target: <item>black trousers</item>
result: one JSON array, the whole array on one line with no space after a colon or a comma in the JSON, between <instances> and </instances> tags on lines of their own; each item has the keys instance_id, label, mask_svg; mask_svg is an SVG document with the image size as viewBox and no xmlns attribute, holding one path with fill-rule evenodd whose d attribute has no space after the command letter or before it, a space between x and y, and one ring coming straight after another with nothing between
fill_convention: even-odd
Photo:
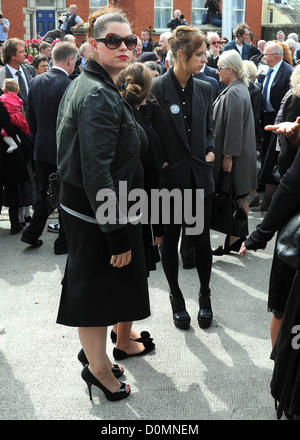
<instances>
[{"instance_id":1,"label":"black trousers","mask_svg":"<svg viewBox=\"0 0 300 440\"><path fill-rule=\"evenodd\" d=\"M51 174L57 171L56 165L43 162L37 161L35 162L36 180L36 201L32 218L28 227L23 231L23 236L31 240L36 240L41 236L45 227L49 214L47 202L48 179ZM54 241L54 251L59 251L67 248L64 228L59 209L59 218L60 226L58 238Z\"/></svg>"},{"instance_id":2,"label":"black trousers","mask_svg":"<svg viewBox=\"0 0 300 440\"><path fill-rule=\"evenodd\" d=\"M201 234L188 236L194 248L195 264L198 273L200 284L200 290L202 295L210 295L210 283L212 264L212 255L210 239L211 200L211 196L204 198L204 228ZM177 224L170 222L170 224L163 224L163 239L161 249L162 266L170 288L170 292L174 296L180 296L182 293L179 284L178 276L179 270L178 245L182 227L185 228L185 225Z\"/></svg>"}]
</instances>

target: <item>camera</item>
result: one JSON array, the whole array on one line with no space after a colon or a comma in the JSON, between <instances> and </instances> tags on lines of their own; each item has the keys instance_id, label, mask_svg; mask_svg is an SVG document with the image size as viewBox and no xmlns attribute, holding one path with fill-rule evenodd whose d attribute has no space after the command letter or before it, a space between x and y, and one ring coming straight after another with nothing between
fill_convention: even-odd
<instances>
[{"instance_id":1,"label":"camera","mask_svg":"<svg viewBox=\"0 0 300 440\"><path fill-rule=\"evenodd\" d=\"M178 15L178 19L179 17L182 21L184 19L184 15Z\"/></svg>"},{"instance_id":2,"label":"camera","mask_svg":"<svg viewBox=\"0 0 300 440\"><path fill-rule=\"evenodd\" d=\"M2 13L1 15L0 13L0 19L4 18L3 17Z\"/></svg>"},{"instance_id":3,"label":"camera","mask_svg":"<svg viewBox=\"0 0 300 440\"><path fill-rule=\"evenodd\" d=\"M65 13L61 14L61 15L58 20L61 25L65 20L66 20L69 15L69 13Z\"/></svg>"}]
</instances>

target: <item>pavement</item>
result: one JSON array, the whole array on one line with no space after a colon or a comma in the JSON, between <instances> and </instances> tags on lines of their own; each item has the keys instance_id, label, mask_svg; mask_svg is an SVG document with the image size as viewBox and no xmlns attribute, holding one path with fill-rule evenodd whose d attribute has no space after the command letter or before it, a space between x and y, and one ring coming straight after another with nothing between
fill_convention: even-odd
<instances>
[{"instance_id":1,"label":"pavement","mask_svg":"<svg viewBox=\"0 0 300 440\"><path fill-rule=\"evenodd\" d=\"M274 238L264 251L247 252L245 256L240 256L236 253L221 257L214 257L211 284L214 318L211 328L204 330L199 328L197 320L198 306L197 298L198 278L195 269L185 270L180 266L180 282L191 318L191 327L187 332L174 327L168 296L168 286L160 264L149 280L152 314L148 319L135 323L134 330L139 331L148 330L156 343L156 350L142 357L129 358L121 362L125 369L124 381L131 385L131 397L120 402L109 402L97 387L92 387L93 401L89 400L88 390L80 375L82 366L76 359L80 346L76 329L56 324L56 319L66 255L56 256L53 251L53 245L56 234L48 232L46 228L42 236L44 244L35 250L20 241L21 234L10 236L7 211L3 210L0 220L0 323L6 327L0 339L0 421L55 421L96 421L110 424L152 421L225 421L256 420L276 420L273 397L269 394L273 363L270 359L271 346L269 330L271 315L267 310L268 284L274 244ZM250 210L249 225L250 233L261 220L263 216L257 207ZM224 243L224 235L211 231L212 248ZM108 355L112 356L113 344L108 337ZM55 216L48 219L48 224L56 221Z\"/></svg>"}]
</instances>

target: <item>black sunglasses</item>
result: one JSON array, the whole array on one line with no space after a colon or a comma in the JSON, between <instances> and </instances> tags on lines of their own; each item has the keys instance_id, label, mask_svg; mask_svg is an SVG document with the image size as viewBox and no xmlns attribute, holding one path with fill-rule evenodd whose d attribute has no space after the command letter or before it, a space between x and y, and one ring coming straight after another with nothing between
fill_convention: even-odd
<instances>
[{"instance_id":1,"label":"black sunglasses","mask_svg":"<svg viewBox=\"0 0 300 440\"><path fill-rule=\"evenodd\" d=\"M136 49L135 48L137 44L137 36L133 34L127 36L123 38L117 34L113 33L109 33L103 38L95 38L96 41L104 43L106 47L112 50L118 48L124 40L125 46L130 50Z\"/></svg>"}]
</instances>

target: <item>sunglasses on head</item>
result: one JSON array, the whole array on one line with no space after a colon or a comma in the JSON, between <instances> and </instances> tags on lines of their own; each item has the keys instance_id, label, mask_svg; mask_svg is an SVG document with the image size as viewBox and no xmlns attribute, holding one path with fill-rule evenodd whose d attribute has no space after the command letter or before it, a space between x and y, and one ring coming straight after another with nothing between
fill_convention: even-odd
<instances>
[{"instance_id":1,"label":"sunglasses on head","mask_svg":"<svg viewBox=\"0 0 300 440\"><path fill-rule=\"evenodd\" d=\"M136 49L135 48L137 44L137 36L133 34L127 36L123 38L117 34L113 33L108 33L105 37L101 38L95 38L96 41L104 43L106 47L112 50L118 48L124 40L125 46L130 50Z\"/></svg>"}]
</instances>

